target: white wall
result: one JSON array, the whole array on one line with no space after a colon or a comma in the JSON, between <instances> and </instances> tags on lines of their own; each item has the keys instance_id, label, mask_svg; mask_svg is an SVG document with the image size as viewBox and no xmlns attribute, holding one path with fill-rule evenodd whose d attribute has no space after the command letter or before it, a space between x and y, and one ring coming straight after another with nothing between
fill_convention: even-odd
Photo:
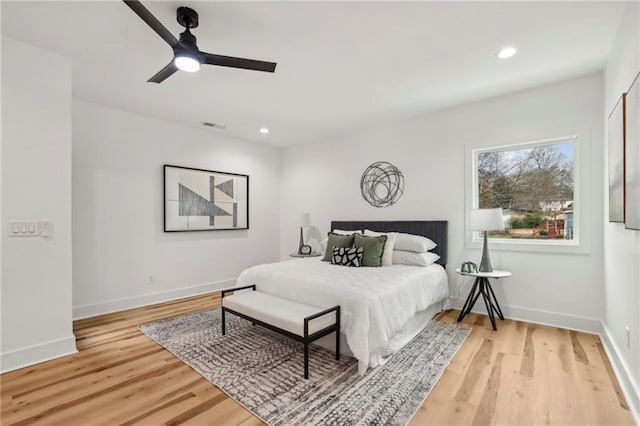
<instances>
[{"instance_id":1,"label":"white wall","mask_svg":"<svg viewBox=\"0 0 640 426\"><path fill-rule=\"evenodd\" d=\"M608 210L604 212L604 253L606 314L604 322L607 334L620 361L622 367L630 378L630 385L635 394L630 402L637 410L640 405L638 400L640 377L640 317L638 308L640 303L640 231L627 230L622 223L608 223ZM605 70L605 85L604 114L605 120L622 93L626 92L640 69L640 8L638 2L633 2L628 5ZM605 168L603 176L605 184L605 198L604 207L608 205L608 150L605 150ZM631 330L630 344L628 347L625 326L629 326Z\"/></svg>"},{"instance_id":2,"label":"white wall","mask_svg":"<svg viewBox=\"0 0 640 426\"><path fill-rule=\"evenodd\" d=\"M444 219L449 221L449 274L451 290L455 298L460 279L453 271L464 260L480 258L480 251L465 248L465 147L484 147L578 134L580 149L591 148L591 160L585 164L597 178L591 182L588 175L581 183L588 203L582 206L591 213L587 228L591 239L588 254L550 254L491 250L493 267L511 270L514 276L495 285L496 294L508 316L598 332L603 314L602 206L603 200L602 166L603 147L602 74L588 76L401 121L380 123L365 130L315 144L288 148L283 155L282 192L282 258L297 247L296 229L291 226L300 212L309 212L313 223L323 233L327 232L332 219L376 219L383 220ZM389 161L400 169L405 177L405 193L394 206L378 209L367 204L360 195L359 183L362 172L369 164L380 160ZM465 298L471 282L466 281L460 297ZM463 298L453 302L461 306Z\"/></svg>"},{"instance_id":3,"label":"white wall","mask_svg":"<svg viewBox=\"0 0 640 426\"><path fill-rule=\"evenodd\" d=\"M73 295L74 317L78 318L206 292L232 284L241 270L251 265L278 260L280 247L279 222L279 173L280 149L229 139L215 130L190 128L77 100L73 100ZM246 174L250 176L250 230L182 232L163 233L163 164ZM150 274L156 279L152 286L147 283Z\"/></svg>"},{"instance_id":4,"label":"white wall","mask_svg":"<svg viewBox=\"0 0 640 426\"><path fill-rule=\"evenodd\" d=\"M2 45L2 221L5 230L8 220L48 220L54 222L53 238L46 239L35 237L22 238L8 237L8 231L2 234L2 305L1 370L6 371L76 351L72 327L71 182L71 65L68 59L3 36Z\"/></svg>"}]
</instances>

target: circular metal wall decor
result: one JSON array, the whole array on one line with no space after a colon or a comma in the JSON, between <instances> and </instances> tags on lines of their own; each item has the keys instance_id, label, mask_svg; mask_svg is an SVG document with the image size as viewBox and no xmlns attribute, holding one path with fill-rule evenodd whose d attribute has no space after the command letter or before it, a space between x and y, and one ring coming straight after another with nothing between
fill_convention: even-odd
<instances>
[{"instance_id":1,"label":"circular metal wall decor","mask_svg":"<svg viewBox=\"0 0 640 426\"><path fill-rule=\"evenodd\" d=\"M372 164L366 168L361 178L361 192L364 199L370 204L375 207L388 207L396 203L403 193L404 187L404 177L398 168L388 162L381 161Z\"/></svg>"}]
</instances>

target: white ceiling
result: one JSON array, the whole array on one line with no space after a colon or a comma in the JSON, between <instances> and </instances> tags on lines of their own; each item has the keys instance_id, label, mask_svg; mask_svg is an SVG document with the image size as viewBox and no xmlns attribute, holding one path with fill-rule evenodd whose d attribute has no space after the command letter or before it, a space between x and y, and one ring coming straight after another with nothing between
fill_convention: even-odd
<instances>
[{"instance_id":1,"label":"white ceiling","mask_svg":"<svg viewBox=\"0 0 640 426\"><path fill-rule=\"evenodd\" d=\"M40 2L2 1L2 34L72 58L74 97L190 126L199 127L204 120L227 126L226 130L207 130L236 138L282 146L329 139L332 135L404 116L410 116L592 72L603 68L626 4L615 2L270 2L142 1L145 6L176 36L184 29L176 22L176 7L189 5L199 13L200 26L194 30L200 50L212 53L278 62L275 74L204 65L199 73L178 72L160 84L145 82L172 59L171 48L121 1ZM516 46L520 52L510 60L499 60L494 55L500 47L510 44ZM257 132L264 125L271 129L267 136Z\"/></svg>"}]
</instances>

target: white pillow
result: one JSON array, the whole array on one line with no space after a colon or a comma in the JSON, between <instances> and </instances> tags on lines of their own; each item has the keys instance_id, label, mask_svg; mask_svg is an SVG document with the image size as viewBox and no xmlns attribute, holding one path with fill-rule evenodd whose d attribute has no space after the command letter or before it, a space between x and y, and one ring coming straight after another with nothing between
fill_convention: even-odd
<instances>
[{"instance_id":1,"label":"white pillow","mask_svg":"<svg viewBox=\"0 0 640 426\"><path fill-rule=\"evenodd\" d=\"M393 250L392 256L392 260L393 264L399 264L419 266L428 266L436 262L440 257L440 256L435 253L431 252L424 252L420 253L409 251Z\"/></svg>"},{"instance_id":2,"label":"white pillow","mask_svg":"<svg viewBox=\"0 0 640 426\"><path fill-rule=\"evenodd\" d=\"M338 229L330 231L335 234L344 235L358 234L362 234L362 231L360 230L337 230Z\"/></svg>"},{"instance_id":3,"label":"white pillow","mask_svg":"<svg viewBox=\"0 0 640 426\"><path fill-rule=\"evenodd\" d=\"M364 234L366 236L370 236L374 237L379 236L386 235L387 239L383 251L382 260L382 266L389 266L393 264L392 259L394 247L396 239L397 233L393 232L387 233L381 233L365 229Z\"/></svg>"},{"instance_id":4,"label":"white pillow","mask_svg":"<svg viewBox=\"0 0 640 426\"><path fill-rule=\"evenodd\" d=\"M402 233L398 233L395 242L394 249L396 250L417 252L420 253L429 251L437 247L437 244L431 240L425 237L411 234Z\"/></svg>"}]
</instances>

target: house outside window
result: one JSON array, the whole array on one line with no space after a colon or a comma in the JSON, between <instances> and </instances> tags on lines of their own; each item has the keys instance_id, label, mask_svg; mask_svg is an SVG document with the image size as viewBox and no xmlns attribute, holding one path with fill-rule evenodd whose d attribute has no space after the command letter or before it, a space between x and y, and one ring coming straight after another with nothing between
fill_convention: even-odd
<instances>
[{"instance_id":1,"label":"house outside window","mask_svg":"<svg viewBox=\"0 0 640 426\"><path fill-rule=\"evenodd\" d=\"M473 195L473 208L503 208L505 231L489 232L489 237L505 242L509 241L522 243L573 244L577 243L578 235L574 220L578 189L576 182L577 155L576 138L571 137L537 142L532 142L498 147L477 149L472 152L474 190Z\"/></svg>"}]
</instances>

